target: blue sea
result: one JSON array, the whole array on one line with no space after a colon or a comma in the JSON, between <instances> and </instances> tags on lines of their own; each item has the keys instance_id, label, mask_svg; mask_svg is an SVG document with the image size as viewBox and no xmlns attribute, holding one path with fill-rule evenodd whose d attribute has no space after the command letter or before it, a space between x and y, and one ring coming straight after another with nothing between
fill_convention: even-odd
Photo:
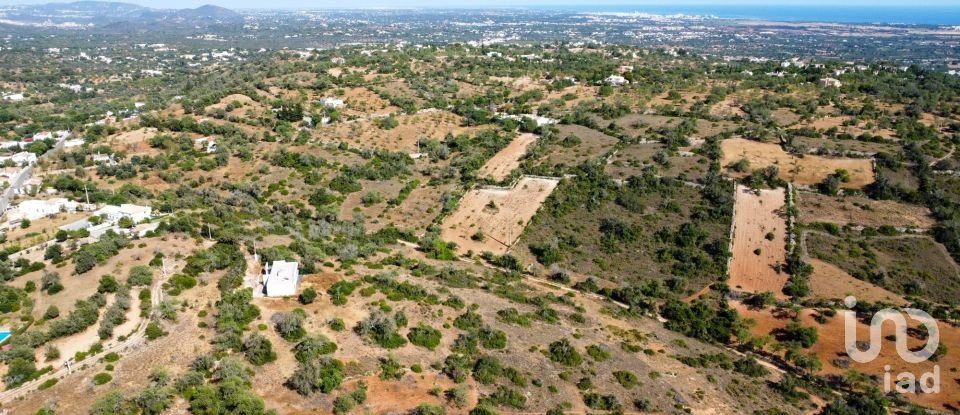
<instances>
[{"instance_id":1,"label":"blue sea","mask_svg":"<svg viewBox=\"0 0 960 415\"><path fill-rule=\"evenodd\" d=\"M667 15L672 14L707 15L731 19L756 19L793 22L879 23L921 25L960 25L960 4L952 6L942 5L897 6L885 5L878 6L850 5L738 5L696 4L662 5L564 5L541 7L552 9L585 12L638 12Z\"/></svg>"}]
</instances>

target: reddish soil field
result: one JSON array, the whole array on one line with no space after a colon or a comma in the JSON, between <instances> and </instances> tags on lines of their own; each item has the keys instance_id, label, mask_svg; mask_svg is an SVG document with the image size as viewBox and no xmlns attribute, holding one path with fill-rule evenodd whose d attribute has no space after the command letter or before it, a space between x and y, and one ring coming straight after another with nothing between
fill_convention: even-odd
<instances>
[{"instance_id":1,"label":"reddish soil field","mask_svg":"<svg viewBox=\"0 0 960 415\"><path fill-rule=\"evenodd\" d=\"M779 177L784 180L803 185L817 185L838 169L844 169L850 174L850 181L841 185L846 188L861 188L874 182L874 173L871 161L867 159L831 158L809 155L800 157L787 153L777 144L757 142L740 138L735 138L721 141L723 156L720 164L725 167L744 159L750 160L750 169L760 169L770 166L779 166ZM727 169L727 173L736 177L744 177L750 173L738 173Z\"/></svg>"},{"instance_id":2,"label":"reddish soil field","mask_svg":"<svg viewBox=\"0 0 960 415\"><path fill-rule=\"evenodd\" d=\"M537 135L527 133L516 136L510 144L496 154L484 164L478 172L479 176L488 176L499 182L503 180L510 175L510 173L520 165L520 161L527 151L528 147L537 141Z\"/></svg>"},{"instance_id":3,"label":"reddish soil field","mask_svg":"<svg viewBox=\"0 0 960 415\"><path fill-rule=\"evenodd\" d=\"M939 365L941 391L937 393L914 395L903 395L910 401L933 409L954 411L960 408L960 378L955 371L960 367L960 354L949 351L936 362L927 361L915 364L906 363L897 353L894 341L885 339L879 357L874 361L863 364L850 360L849 368L845 369L836 365L835 360L846 356L844 341L844 314L850 312L842 309L824 324L817 323L814 318L816 311L804 308L800 313L800 320L803 326L816 327L820 340L808 350L816 354L824 365L819 375L842 375L851 369L864 373L879 376L882 383L885 365L890 365L890 377L895 381L897 374L907 371L918 376L933 371L934 365ZM782 309L752 310L739 303L732 303L733 307L744 317L755 320L757 324L750 329L754 335L774 335L791 321L791 313ZM939 321L940 343L949 346L960 344L960 328ZM869 341L868 326L860 321L857 325L857 341ZM882 338L894 334L894 326L890 321L882 325ZM911 337L907 343L913 350L924 346L924 341ZM907 319L913 328L917 325L916 321Z\"/></svg>"},{"instance_id":4,"label":"reddish soil field","mask_svg":"<svg viewBox=\"0 0 960 415\"><path fill-rule=\"evenodd\" d=\"M774 270L775 264L785 264L786 260L785 243L786 239L785 204L785 189L753 191L746 187L738 185L735 190L734 219L734 227L732 241L732 259L729 265L730 286L737 290L755 293L770 291L781 298L785 298L781 291L788 278L785 272L779 273ZM772 234L772 238L767 238L768 234Z\"/></svg>"},{"instance_id":5,"label":"reddish soil field","mask_svg":"<svg viewBox=\"0 0 960 415\"><path fill-rule=\"evenodd\" d=\"M527 224L537 211L541 205L557 186L558 180L524 177L511 189L487 188L477 188L468 192L461 201L458 209L444 220L441 236L443 240L456 243L462 253L471 250L477 253L488 251L499 255L505 253L514 242L519 238ZM478 241L471 238L480 230L486 238ZM490 207L491 202L497 207Z\"/></svg>"}]
</instances>

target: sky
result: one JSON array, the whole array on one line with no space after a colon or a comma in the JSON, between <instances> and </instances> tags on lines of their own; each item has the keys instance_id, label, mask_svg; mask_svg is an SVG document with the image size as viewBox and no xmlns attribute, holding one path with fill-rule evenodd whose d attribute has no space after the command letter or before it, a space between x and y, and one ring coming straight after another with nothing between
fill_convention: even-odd
<instances>
[{"instance_id":1,"label":"sky","mask_svg":"<svg viewBox=\"0 0 960 415\"><path fill-rule=\"evenodd\" d=\"M661 1L655 0L603 0L599 1L579 0L475 0L467 2L452 2L448 0L354 0L348 1L336 0L185 0L119 0L128 3L132 3L155 8L178 8L195 7L205 4L212 4L232 8L399 8L474 8L497 7L535 7L539 8L554 6L562 7L594 5L612 6L677 5L709 5L713 7L721 5L834 5L851 6L862 5L870 7L885 6L905 6L916 7L918 3L924 6L951 7L955 6L960 8L960 0L925 0L921 1L891 0L769 0L674 0ZM65 1L37 0L0 0L0 5L27 4L38 4Z\"/></svg>"}]
</instances>

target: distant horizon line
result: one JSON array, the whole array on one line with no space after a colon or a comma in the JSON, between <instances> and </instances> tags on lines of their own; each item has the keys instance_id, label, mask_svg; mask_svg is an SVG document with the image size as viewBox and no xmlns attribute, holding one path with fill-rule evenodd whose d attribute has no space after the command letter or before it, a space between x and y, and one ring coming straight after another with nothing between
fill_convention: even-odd
<instances>
[{"instance_id":1,"label":"distant horizon line","mask_svg":"<svg viewBox=\"0 0 960 415\"><path fill-rule=\"evenodd\" d=\"M169 6L165 7L149 6L135 0L43 0L37 1L4 4L0 1L0 7L15 6L37 6L51 4L100 3L127 4L161 10L171 10L209 6L214 6L234 10L431 10L462 10L466 9L479 10L513 10L536 9L567 10L576 9L580 11L592 8L601 9L641 7L704 7L719 8L752 6L766 8L824 8L833 9L857 7L869 7L875 9L894 9L899 8L922 9L956 7L960 6L940 3L906 4L855 2L838 4L833 2L815 2L763 3L748 0L732 2L683 1L667 4L650 1L641 1L636 3L568 4L564 3L554 4L506 5L493 4L489 5L418 5L396 6L389 5L379 6L370 5L366 6L312 5L260 7L241 6L237 7L220 5L215 2L200 2L193 6L179 7Z\"/></svg>"}]
</instances>

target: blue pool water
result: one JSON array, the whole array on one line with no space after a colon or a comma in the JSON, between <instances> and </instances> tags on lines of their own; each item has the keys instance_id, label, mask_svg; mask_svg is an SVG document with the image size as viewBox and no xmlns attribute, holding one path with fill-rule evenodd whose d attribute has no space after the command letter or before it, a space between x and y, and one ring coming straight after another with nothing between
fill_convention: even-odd
<instances>
[{"instance_id":1,"label":"blue pool water","mask_svg":"<svg viewBox=\"0 0 960 415\"><path fill-rule=\"evenodd\" d=\"M2 342L12 335L11 334L10 332L0 332L0 342Z\"/></svg>"}]
</instances>

